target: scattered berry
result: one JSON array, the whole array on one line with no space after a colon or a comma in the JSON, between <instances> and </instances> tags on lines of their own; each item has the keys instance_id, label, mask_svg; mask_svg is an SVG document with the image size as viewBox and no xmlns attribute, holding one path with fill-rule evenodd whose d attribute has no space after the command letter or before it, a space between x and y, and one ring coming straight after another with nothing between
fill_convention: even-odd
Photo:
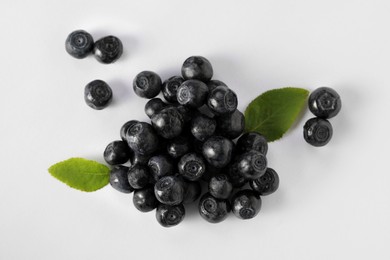
<instances>
[{"instance_id":1,"label":"scattered berry","mask_svg":"<svg viewBox=\"0 0 390 260\"><path fill-rule=\"evenodd\" d=\"M123 52L123 47L122 43L119 38L118 38L114 36L107 36L102 38L95 42L93 52L96 59L100 62L104 64L108 64L113 63L119 59Z\"/></svg>"},{"instance_id":2,"label":"scattered berry","mask_svg":"<svg viewBox=\"0 0 390 260\"><path fill-rule=\"evenodd\" d=\"M341 109L342 103L339 95L334 89L327 87L320 87L312 92L309 97L308 101L309 109L315 116L326 119L331 118L337 115Z\"/></svg>"},{"instance_id":3,"label":"scattered berry","mask_svg":"<svg viewBox=\"0 0 390 260\"><path fill-rule=\"evenodd\" d=\"M65 45L66 50L72 57L80 59L87 57L92 52L94 45L93 37L87 32L83 30L77 30L68 35L68 36L66 40Z\"/></svg>"},{"instance_id":4,"label":"scattered berry","mask_svg":"<svg viewBox=\"0 0 390 260\"><path fill-rule=\"evenodd\" d=\"M133 87L134 91L139 97L146 98L152 98L156 97L159 93L161 89L162 81L159 75L158 76L155 72L149 71L143 71L136 75L136 76L133 81Z\"/></svg>"},{"instance_id":5,"label":"scattered berry","mask_svg":"<svg viewBox=\"0 0 390 260\"><path fill-rule=\"evenodd\" d=\"M319 118L310 118L305 124L303 128L304 128L304 138L306 142L314 146L319 147L326 145L331 139L333 134L333 131L332 126L328 120Z\"/></svg>"},{"instance_id":6,"label":"scattered berry","mask_svg":"<svg viewBox=\"0 0 390 260\"><path fill-rule=\"evenodd\" d=\"M86 85L85 87L84 94L84 99L87 105L94 109L99 110L103 109L109 105L112 99L113 94L111 89L109 85L105 82L101 80L94 80Z\"/></svg>"},{"instance_id":7,"label":"scattered berry","mask_svg":"<svg viewBox=\"0 0 390 260\"><path fill-rule=\"evenodd\" d=\"M205 58L201 56L191 56L185 60L182 66L181 72L184 79L195 79L200 80L205 82L209 81L212 78L213 74L213 69L210 62Z\"/></svg>"}]
</instances>

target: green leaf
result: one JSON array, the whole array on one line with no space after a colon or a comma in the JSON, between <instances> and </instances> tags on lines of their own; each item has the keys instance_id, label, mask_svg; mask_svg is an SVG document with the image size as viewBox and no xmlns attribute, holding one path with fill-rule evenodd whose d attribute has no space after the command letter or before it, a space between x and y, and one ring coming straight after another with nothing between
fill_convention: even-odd
<instances>
[{"instance_id":1,"label":"green leaf","mask_svg":"<svg viewBox=\"0 0 390 260\"><path fill-rule=\"evenodd\" d=\"M305 108L309 91L305 89L299 88L285 87L287 88L276 89L270 90L262 94L253 100L248 106L245 111L245 124L246 132L257 132L265 136L268 141L271 142L281 138L286 131L290 128L301 112Z\"/></svg>"},{"instance_id":2,"label":"green leaf","mask_svg":"<svg viewBox=\"0 0 390 260\"><path fill-rule=\"evenodd\" d=\"M51 175L71 187L83 191L90 192L95 191L105 186L109 183L109 176L110 170L107 166L94 161L89 160L81 158L70 158L70 159L57 163L51 166L48 170Z\"/></svg>"}]
</instances>

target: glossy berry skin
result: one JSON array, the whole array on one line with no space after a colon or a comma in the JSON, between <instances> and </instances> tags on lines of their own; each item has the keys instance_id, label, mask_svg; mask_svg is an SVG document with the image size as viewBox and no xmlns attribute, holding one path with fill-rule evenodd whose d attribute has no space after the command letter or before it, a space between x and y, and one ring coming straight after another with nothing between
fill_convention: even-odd
<instances>
[{"instance_id":1,"label":"glossy berry skin","mask_svg":"<svg viewBox=\"0 0 390 260\"><path fill-rule=\"evenodd\" d=\"M228 200L218 199L214 197L209 193L205 193L201 198L199 202L198 210L202 218L211 223L217 223L221 222L227 218L228 214L231 210L231 208L230 204Z\"/></svg>"},{"instance_id":2,"label":"glossy berry skin","mask_svg":"<svg viewBox=\"0 0 390 260\"><path fill-rule=\"evenodd\" d=\"M172 157L176 159L177 158L179 158L184 155L188 153L192 148L192 144L191 139L187 136L180 135L180 136L170 140L167 145L167 153Z\"/></svg>"},{"instance_id":3,"label":"glossy berry skin","mask_svg":"<svg viewBox=\"0 0 390 260\"><path fill-rule=\"evenodd\" d=\"M197 80L187 80L182 83L177 92L177 99L180 104L183 105L193 108L197 108L202 106L206 101L208 94L208 88L206 84L201 81Z\"/></svg>"},{"instance_id":4,"label":"glossy berry skin","mask_svg":"<svg viewBox=\"0 0 390 260\"><path fill-rule=\"evenodd\" d=\"M230 161L232 156L233 150L233 143L231 140L221 136L212 136L203 144L202 151L204 157L207 161L208 163L217 168L222 168L226 166Z\"/></svg>"},{"instance_id":5,"label":"glossy berry skin","mask_svg":"<svg viewBox=\"0 0 390 260\"><path fill-rule=\"evenodd\" d=\"M236 163L231 163L233 164L229 164L226 168L226 172L228 173L229 179L232 184L234 188L240 188L244 186L248 181L247 179L242 176L238 169L238 164Z\"/></svg>"},{"instance_id":6,"label":"glossy berry skin","mask_svg":"<svg viewBox=\"0 0 390 260\"><path fill-rule=\"evenodd\" d=\"M235 110L233 113L229 114L225 114L218 117L217 118L217 128L218 134L219 134L228 138L233 139L234 139L241 135L244 130L245 126L245 120L244 116L239 110Z\"/></svg>"},{"instance_id":7,"label":"glossy berry skin","mask_svg":"<svg viewBox=\"0 0 390 260\"><path fill-rule=\"evenodd\" d=\"M191 122L191 132L194 137L200 141L204 142L205 141L214 134L215 131L217 126L216 120L201 114L196 115Z\"/></svg>"},{"instance_id":8,"label":"glossy berry skin","mask_svg":"<svg viewBox=\"0 0 390 260\"><path fill-rule=\"evenodd\" d=\"M205 82L209 81L212 78L213 74L213 69L210 62L205 58L201 56L191 56L185 60L182 66L181 72L184 79L196 79Z\"/></svg>"},{"instance_id":9,"label":"glossy berry skin","mask_svg":"<svg viewBox=\"0 0 390 260\"><path fill-rule=\"evenodd\" d=\"M190 181L194 181L200 179L205 172L206 170L205 162L201 156L196 154L197 153L189 153L183 156L182 156L178 164L178 169L181 176Z\"/></svg>"},{"instance_id":10,"label":"glossy berry skin","mask_svg":"<svg viewBox=\"0 0 390 260\"><path fill-rule=\"evenodd\" d=\"M110 172L110 185L115 189L123 193L130 193L134 191L134 190L130 185L128 181L128 173L129 167L119 165L113 167Z\"/></svg>"},{"instance_id":11,"label":"glossy berry skin","mask_svg":"<svg viewBox=\"0 0 390 260\"><path fill-rule=\"evenodd\" d=\"M149 184L151 179L151 175L147 166L137 164L130 167L130 168L128 172L128 179L130 186L134 188L135 189L141 189L145 187Z\"/></svg>"},{"instance_id":12,"label":"glossy berry skin","mask_svg":"<svg viewBox=\"0 0 390 260\"><path fill-rule=\"evenodd\" d=\"M157 133L164 138L171 139L178 136L182 133L185 123L182 115L176 107L170 106L153 115L151 119L152 124Z\"/></svg>"},{"instance_id":13,"label":"glossy berry skin","mask_svg":"<svg viewBox=\"0 0 390 260\"><path fill-rule=\"evenodd\" d=\"M166 107L167 107L167 103L166 105L160 98L152 98L154 99L150 99L145 105L144 112L145 110L146 115L150 118L155 114L159 112Z\"/></svg>"},{"instance_id":14,"label":"glossy berry skin","mask_svg":"<svg viewBox=\"0 0 390 260\"><path fill-rule=\"evenodd\" d=\"M194 202L200 197L201 193L201 186L199 182L197 181L185 181L185 180L183 181L184 187L184 193L183 204L188 204Z\"/></svg>"},{"instance_id":15,"label":"glossy berry skin","mask_svg":"<svg viewBox=\"0 0 390 260\"><path fill-rule=\"evenodd\" d=\"M310 95L308 101L308 105L311 112L316 116L324 119L331 118L337 115L341 109L342 105L340 97L338 93L334 89L327 87L320 87L313 91Z\"/></svg>"},{"instance_id":16,"label":"glossy berry skin","mask_svg":"<svg viewBox=\"0 0 390 260\"><path fill-rule=\"evenodd\" d=\"M83 30L76 30L69 34L66 40L65 44L65 48L66 50L72 57L80 59L87 57L92 52L94 45L94 41L92 36L87 32Z\"/></svg>"},{"instance_id":17,"label":"glossy berry skin","mask_svg":"<svg viewBox=\"0 0 390 260\"><path fill-rule=\"evenodd\" d=\"M261 208L262 202L260 197L255 191L247 189L239 191L232 197L232 211L236 217L237 217L244 220L253 218L254 217L258 214Z\"/></svg>"},{"instance_id":18,"label":"glossy berry skin","mask_svg":"<svg viewBox=\"0 0 390 260\"><path fill-rule=\"evenodd\" d=\"M154 190L156 198L162 203L168 205L176 205L181 204L184 198L184 189L182 181L177 177L173 176L165 176L161 178L155 183Z\"/></svg>"},{"instance_id":19,"label":"glossy berry skin","mask_svg":"<svg viewBox=\"0 0 390 260\"><path fill-rule=\"evenodd\" d=\"M182 204L176 205L168 205L160 204L157 208L156 213L156 217L157 221L161 226L166 227L170 227L178 225L184 219L185 215L185 209L183 205Z\"/></svg>"},{"instance_id":20,"label":"glossy berry skin","mask_svg":"<svg viewBox=\"0 0 390 260\"><path fill-rule=\"evenodd\" d=\"M101 80L94 80L86 85L84 91L84 99L87 105L94 109L99 110L106 108L110 103L112 101L113 93L112 95L112 90L109 85L105 82Z\"/></svg>"},{"instance_id":21,"label":"glossy berry skin","mask_svg":"<svg viewBox=\"0 0 390 260\"><path fill-rule=\"evenodd\" d=\"M122 141L114 141L110 143L109 143L105 149L105 150L103 155L105 160L108 164L113 165L123 164L129 161L131 155L131 151L126 142Z\"/></svg>"},{"instance_id":22,"label":"glossy berry skin","mask_svg":"<svg viewBox=\"0 0 390 260\"><path fill-rule=\"evenodd\" d=\"M245 153L238 156L236 163L238 168L238 172L240 173L243 178L254 180L259 178L264 174L265 174L267 167L267 160L265 156L261 153L257 151L253 150L250 151Z\"/></svg>"},{"instance_id":23,"label":"glossy berry skin","mask_svg":"<svg viewBox=\"0 0 390 260\"><path fill-rule=\"evenodd\" d=\"M326 146L325 145L331 140L333 133L333 129L331 124L328 120L319 118L310 118L305 124L303 128L304 130L304 138L306 142L316 147Z\"/></svg>"},{"instance_id":24,"label":"glossy berry skin","mask_svg":"<svg viewBox=\"0 0 390 260\"><path fill-rule=\"evenodd\" d=\"M264 175L259 178L255 180L251 180L249 183L251 188L259 194L263 196L268 195L274 192L278 189L279 185L279 177L275 170L271 168L267 168L267 169Z\"/></svg>"},{"instance_id":25,"label":"glossy berry skin","mask_svg":"<svg viewBox=\"0 0 390 260\"><path fill-rule=\"evenodd\" d=\"M159 204L159 203L154 194L154 190L153 186L148 186L146 188L134 191L133 196L133 203L134 205L139 211L144 212L149 212L156 208Z\"/></svg>"},{"instance_id":26,"label":"glossy berry skin","mask_svg":"<svg viewBox=\"0 0 390 260\"><path fill-rule=\"evenodd\" d=\"M215 176L214 176L210 179L208 187L209 189L209 193L214 197L220 199L228 199L230 195L231 195L233 190L233 186L231 182L229 180L228 176L224 174L219 174Z\"/></svg>"},{"instance_id":27,"label":"glossy berry skin","mask_svg":"<svg viewBox=\"0 0 390 260\"><path fill-rule=\"evenodd\" d=\"M108 64L113 63L119 59L123 52L123 47L122 43L119 38L111 35L102 38L95 42L93 52L96 59L100 62L104 64Z\"/></svg>"},{"instance_id":28,"label":"glossy berry skin","mask_svg":"<svg viewBox=\"0 0 390 260\"><path fill-rule=\"evenodd\" d=\"M128 128L126 135L126 139L130 148L136 153L142 155L149 155L156 151L158 148L159 143L159 139L155 131L151 125L145 122L137 122Z\"/></svg>"},{"instance_id":29,"label":"glossy berry skin","mask_svg":"<svg viewBox=\"0 0 390 260\"><path fill-rule=\"evenodd\" d=\"M126 141L126 135L128 128L135 124L136 123L140 122L136 120L131 120L127 122L121 127L120 132L120 136L123 141Z\"/></svg>"},{"instance_id":30,"label":"glossy berry skin","mask_svg":"<svg viewBox=\"0 0 390 260\"><path fill-rule=\"evenodd\" d=\"M149 159L148 165L150 172L154 179L156 181L162 177L165 176L169 175L173 175L174 168L174 164L171 158L170 158L166 155L161 154L153 156Z\"/></svg>"},{"instance_id":31,"label":"glossy berry skin","mask_svg":"<svg viewBox=\"0 0 390 260\"><path fill-rule=\"evenodd\" d=\"M268 148L268 143L265 137L258 133L254 132L249 132L244 134L237 140L237 142L236 149L239 154L251 151L251 150L255 150L265 155L267 154Z\"/></svg>"},{"instance_id":32,"label":"glossy berry skin","mask_svg":"<svg viewBox=\"0 0 390 260\"><path fill-rule=\"evenodd\" d=\"M184 80L182 77L178 76L174 76L164 81L162 85L162 89L161 91L165 99L166 100L171 103L177 103L177 91L180 86L184 81Z\"/></svg>"},{"instance_id":33,"label":"glossy berry skin","mask_svg":"<svg viewBox=\"0 0 390 260\"><path fill-rule=\"evenodd\" d=\"M232 113L237 109L238 103L237 96L234 91L233 92L230 88L223 86L218 86L211 91L208 97L207 102L208 107L212 110L215 114L220 115L231 113Z\"/></svg>"},{"instance_id":34,"label":"glossy berry skin","mask_svg":"<svg viewBox=\"0 0 390 260\"><path fill-rule=\"evenodd\" d=\"M219 86L223 86L227 87L227 85L223 82L219 80L209 80L211 81L207 82L207 86L209 87L209 92L210 92L214 89Z\"/></svg>"},{"instance_id":35,"label":"glossy berry skin","mask_svg":"<svg viewBox=\"0 0 390 260\"><path fill-rule=\"evenodd\" d=\"M160 93L161 89L162 81L159 75L154 72L150 71L143 71L136 75L136 76L133 81L133 89L136 94L140 97L145 98L153 98L155 97Z\"/></svg>"},{"instance_id":36,"label":"glossy berry skin","mask_svg":"<svg viewBox=\"0 0 390 260\"><path fill-rule=\"evenodd\" d=\"M149 159L153 156L150 154L146 155L136 154L138 153L133 153L130 158L131 164L132 165L137 165L135 164L144 165L148 166L147 165L149 161Z\"/></svg>"}]
</instances>

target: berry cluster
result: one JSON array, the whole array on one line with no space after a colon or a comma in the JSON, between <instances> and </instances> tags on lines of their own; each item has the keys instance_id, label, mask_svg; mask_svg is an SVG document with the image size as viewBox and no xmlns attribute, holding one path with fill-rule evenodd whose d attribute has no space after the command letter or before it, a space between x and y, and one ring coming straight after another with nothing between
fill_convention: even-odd
<instances>
[{"instance_id":1,"label":"berry cluster","mask_svg":"<svg viewBox=\"0 0 390 260\"><path fill-rule=\"evenodd\" d=\"M238 101L235 92L222 82L217 80L212 80L213 70L209 61L203 57L193 56L184 61L181 71L182 76L173 76L163 82L155 72L143 71L136 76L133 82L134 91L138 96L150 99L145 106L145 113L151 119L151 123L132 120L125 123L120 130L121 140L111 142L104 151L104 158L108 164L113 165L110 175L110 185L123 193L134 192L133 202L138 211L147 212L156 209L156 219L162 226L167 227L179 224L185 216L185 205L198 201L199 214L208 222L215 223L223 221L231 210L240 219L250 219L257 215L261 207L261 196L273 193L279 187L279 178L276 172L267 166L267 158L268 142L262 135L254 132L244 133L244 116L237 108ZM157 97L161 92L165 101Z\"/></svg>"},{"instance_id":2,"label":"berry cluster","mask_svg":"<svg viewBox=\"0 0 390 260\"><path fill-rule=\"evenodd\" d=\"M334 89L327 87L320 87L312 92L309 97L308 103L309 109L316 117L310 119L305 123L304 128L304 138L306 142L314 146L318 147L326 145L331 139L333 134L333 129L331 123L327 119L331 118L337 115L341 109L341 100L339 95Z\"/></svg>"}]
</instances>

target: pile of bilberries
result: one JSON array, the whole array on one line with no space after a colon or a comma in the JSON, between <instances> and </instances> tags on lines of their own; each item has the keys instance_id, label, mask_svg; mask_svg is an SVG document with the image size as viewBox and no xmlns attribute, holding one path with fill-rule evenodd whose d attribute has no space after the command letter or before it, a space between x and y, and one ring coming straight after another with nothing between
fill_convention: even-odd
<instances>
[{"instance_id":1,"label":"pile of bilberries","mask_svg":"<svg viewBox=\"0 0 390 260\"><path fill-rule=\"evenodd\" d=\"M208 222L215 223L223 221L231 210L240 219L251 219L259 213L261 206L261 196L273 193L279 187L279 177L272 168L268 168L266 156L268 148L267 140L256 132L244 133L244 116L237 108L237 96L226 84L217 80L212 80L213 70L209 61L202 56L193 56L185 60L181 69L182 76L174 76L163 82L155 72L143 71L136 76L133 82L134 91L138 96L150 99L145 106L145 112L150 119L152 124L135 120L124 123L120 131L121 140L110 142L103 153L107 164L113 165L110 175L110 185L123 193L134 192L133 201L136 208L144 213L156 209L156 220L164 227L174 226L181 222L186 214L184 205L198 201L199 214ZM166 102L156 97L161 92ZM202 193L202 186L207 186L207 191ZM232 141L238 138L237 142Z\"/></svg>"}]
</instances>

